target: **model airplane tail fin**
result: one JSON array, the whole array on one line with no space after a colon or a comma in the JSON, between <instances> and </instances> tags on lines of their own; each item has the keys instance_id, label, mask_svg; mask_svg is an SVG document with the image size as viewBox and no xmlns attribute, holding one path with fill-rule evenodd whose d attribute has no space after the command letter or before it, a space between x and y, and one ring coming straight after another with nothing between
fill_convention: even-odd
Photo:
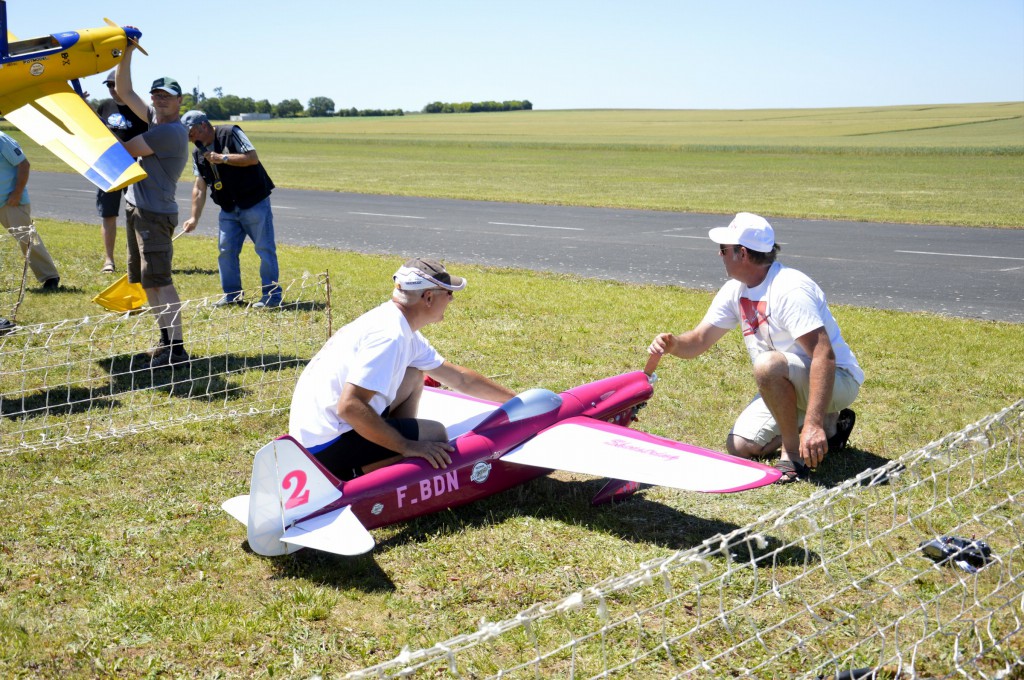
<instances>
[{"instance_id":1,"label":"model airplane tail fin","mask_svg":"<svg viewBox=\"0 0 1024 680\"><path fill-rule=\"evenodd\" d=\"M280 555L296 551L302 546L283 542L282 537L296 522L342 498L341 482L320 465L300 444L290 437L284 436L269 443L257 452L254 458L248 507L248 541L253 551L262 555Z\"/></svg>"}]
</instances>

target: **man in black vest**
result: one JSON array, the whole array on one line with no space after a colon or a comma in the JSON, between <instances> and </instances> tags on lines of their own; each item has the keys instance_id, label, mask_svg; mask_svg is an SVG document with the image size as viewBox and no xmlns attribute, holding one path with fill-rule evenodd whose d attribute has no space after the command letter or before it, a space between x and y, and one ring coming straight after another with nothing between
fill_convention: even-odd
<instances>
[{"instance_id":1,"label":"man in black vest","mask_svg":"<svg viewBox=\"0 0 1024 680\"><path fill-rule=\"evenodd\" d=\"M242 302L242 287L239 257L246 235L250 238L261 261L260 269L262 296L253 308L278 307L282 304L282 292L278 282L279 273L274 236L273 219L269 197L274 185L258 158L256 150L241 129L234 125L212 126L204 112L193 110L183 115L181 120L196 148L193 152L193 172L196 178L192 193L191 217L183 223L183 231L188 232L195 230L205 205L207 186L213 200L221 209L219 217L219 270L224 297L215 304L221 306Z\"/></svg>"}]
</instances>

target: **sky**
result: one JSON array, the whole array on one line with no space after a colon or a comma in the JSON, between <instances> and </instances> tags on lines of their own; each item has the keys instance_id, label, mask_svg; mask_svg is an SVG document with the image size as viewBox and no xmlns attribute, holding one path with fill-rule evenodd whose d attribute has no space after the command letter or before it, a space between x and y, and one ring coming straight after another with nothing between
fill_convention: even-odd
<instances>
[{"instance_id":1,"label":"sky","mask_svg":"<svg viewBox=\"0 0 1024 680\"><path fill-rule=\"evenodd\" d=\"M195 88L211 97L218 86L227 94L272 102L297 98L305 107L313 96L329 96L339 108L420 110L430 102L530 100L536 109L652 108L659 109L805 108L1010 101L1024 101L1024 0L773 0L619 0L480 0L463 2L443 0L325 0L114 3L104 0L7 0L8 29L21 39L103 25L103 18L140 28L149 56L132 59L136 86L161 76L174 77L187 92ZM99 75L82 81L94 98L106 94Z\"/></svg>"}]
</instances>

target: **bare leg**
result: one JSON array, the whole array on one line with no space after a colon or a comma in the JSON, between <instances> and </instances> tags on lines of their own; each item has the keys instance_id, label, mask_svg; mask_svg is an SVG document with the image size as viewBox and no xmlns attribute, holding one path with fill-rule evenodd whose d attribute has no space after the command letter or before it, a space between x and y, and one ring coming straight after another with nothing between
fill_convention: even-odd
<instances>
[{"instance_id":1,"label":"bare leg","mask_svg":"<svg viewBox=\"0 0 1024 680\"><path fill-rule=\"evenodd\" d=\"M407 370L389 410L389 417L398 418L416 418L424 384L424 375L422 371L411 367Z\"/></svg>"},{"instance_id":2,"label":"bare leg","mask_svg":"<svg viewBox=\"0 0 1024 680\"><path fill-rule=\"evenodd\" d=\"M114 257L114 250L116 242L116 217L102 217L102 232L105 251L105 265L109 265L113 266L115 262Z\"/></svg>"},{"instance_id":3,"label":"bare leg","mask_svg":"<svg viewBox=\"0 0 1024 680\"><path fill-rule=\"evenodd\" d=\"M727 437L726 444L727 452L731 455L743 458L750 459L762 458L771 454L778 450L781 444L781 437L777 436L763 446L736 434L731 434Z\"/></svg>"},{"instance_id":4,"label":"bare leg","mask_svg":"<svg viewBox=\"0 0 1024 680\"><path fill-rule=\"evenodd\" d=\"M158 327L167 331L169 341L173 342L182 340L182 327L180 309L181 303L174 284L160 287L144 289L151 307L157 319Z\"/></svg>"},{"instance_id":5,"label":"bare leg","mask_svg":"<svg viewBox=\"0 0 1024 680\"><path fill-rule=\"evenodd\" d=\"M754 363L754 376L762 398L772 414L779 428L781 443L781 459L800 462L800 440L795 387L789 379L789 367L785 356L778 352L767 352L759 356Z\"/></svg>"}]
</instances>

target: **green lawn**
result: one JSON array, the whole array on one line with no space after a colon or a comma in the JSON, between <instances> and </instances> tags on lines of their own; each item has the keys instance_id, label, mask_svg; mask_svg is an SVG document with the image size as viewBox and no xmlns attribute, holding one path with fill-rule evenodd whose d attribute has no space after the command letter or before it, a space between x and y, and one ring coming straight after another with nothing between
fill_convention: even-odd
<instances>
[{"instance_id":1,"label":"green lawn","mask_svg":"<svg viewBox=\"0 0 1024 680\"><path fill-rule=\"evenodd\" d=\"M287 415L232 418L81 445L2 456L0 503L7 517L0 530L0 677L331 677L476 629L481 619L499 620L750 522L995 412L1024 395L1024 339L1019 325L837 306L832 309L867 374L850 451L828 458L809 482L719 497L651 488L617 509L589 507L600 481L558 474L459 510L376 531L377 550L351 560L306 550L280 559L262 559L244 549L244 529L218 507L224 500L247 490L252 452L287 428ZM272 121L245 125L278 185L329 190L732 213L745 208L772 215L1024 227L1024 104L1007 104L799 111L562 111L393 118ZM702 318L710 293L447 263L473 282L451 305L446 322L425 332L443 354L519 390L542 386L556 391L643 366L644 348L656 332L687 329ZM715 449L752 392L749 359L737 333L696 361L664 360L655 393L638 427ZM94 273L103 251L92 214L88 224L36 221L61 270L65 292L49 296L30 289L17 317L21 323L46 323L98 314L91 298L111 281ZM281 279L330 270L334 328L388 297L389 278L404 254L378 257L312 248L281 247ZM176 242L175 279L184 298L204 297L218 292L215 239L191 235ZM186 327L186 344L256 352L256 337L225 334L212 339L197 337L206 330ZM285 311L264 313L266 327L313 323L320 314ZM25 145L35 170L65 170L49 153ZM249 248L243 255L243 280L257 282L257 260ZM202 394L168 394L166 407L184 409ZM944 649L931 646L920 653L949 673ZM870 570L872 556L850 555L843 568ZM255 403L264 383L235 375ZM4 392L18 387L16 366L3 366ZM835 584L823 583L817 593L824 601ZM996 496L1019 492L1014 488L986 490ZM0 435L17 426L0 418ZM782 564L785 577L801 567ZM110 409L131 409L127 398Z\"/></svg>"},{"instance_id":2,"label":"green lawn","mask_svg":"<svg viewBox=\"0 0 1024 680\"><path fill-rule=\"evenodd\" d=\"M218 508L222 501L247 490L252 452L287 428L287 416L237 418L0 459L3 481L0 504L8 518L0 528L0 675L7 677L247 677L335 675L396 656L403 646L421 647L476 629L478 621L511 617L534 603L554 599L800 501L822 485L830 486L996 411L1024 395L1024 341L1018 325L837 306L832 309L867 374L850 451L827 459L811 482L719 497L651 488L618 509L589 507L600 481L565 475L543 479L471 506L373 532L379 543L373 554L349 559L308 551L277 559L260 558L244 549L244 528ZM711 294L670 287L644 286L448 263L473 283L451 305L446 322L425 331L442 353L518 389L545 387L555 391L643 366L643 349L656 332L687 329L703 316ZM749 360L737 333L696 361L664 360L654 398L641 414L640 429L717 449L752 390ZM29 324L98 313L90 298L108 283L94 273L102 250L97 226L38 220L70 291L52 296L29 290L18 320ZM402 257L376 257L312 248L281 247L282 279L331 270L335 327L388 297L390 275ZM192 235L176 242L176 281L186 298L216 293L216 242ZM257 281L257 260L249 249L243 255L245 281ZM265 312L266 324L299 323L300 315ZM183 408L194 395L168 397ZM249 338L231 337L234 346L245 347Z\"/></svg>"},{"instance_id":3,"label":"green lawn","mask_svg":"<svg viewBox=\"0 0 1024 680\"><path fill-rule=\"evenodd\" d=\"M742 209L775 216L1024 228L1024 102L836 109L712 111L590 110L431 115L379 118L331 118L254 121L243 124L279 186L348 192L732 214ZM26 142L26 149L35 169L67 171L52 155Z\"/></svg>"}]
</instances>

